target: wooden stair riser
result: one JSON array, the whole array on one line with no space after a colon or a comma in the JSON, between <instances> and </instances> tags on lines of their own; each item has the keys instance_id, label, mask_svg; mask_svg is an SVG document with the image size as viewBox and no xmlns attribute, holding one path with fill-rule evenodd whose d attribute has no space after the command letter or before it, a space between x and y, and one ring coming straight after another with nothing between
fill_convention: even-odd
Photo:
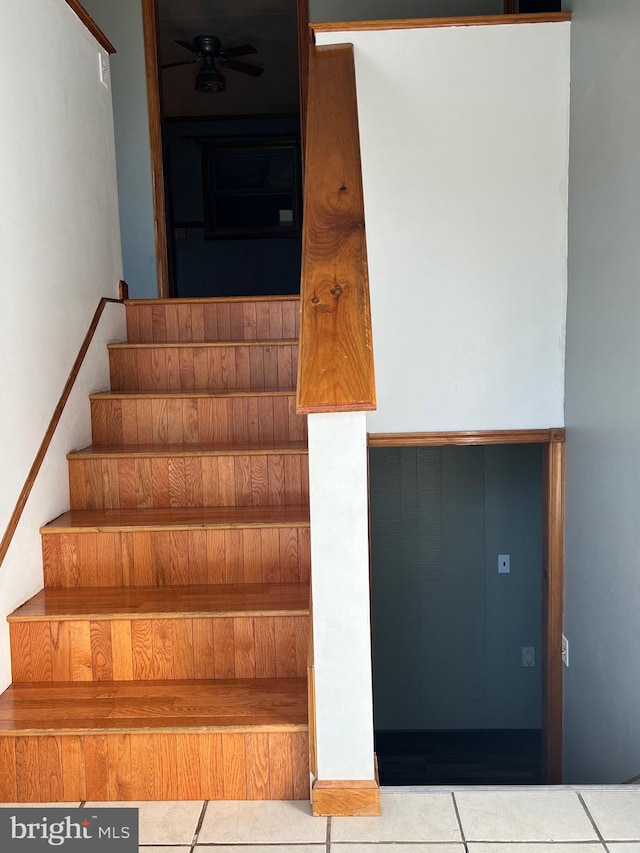
<instances>
[{"instance_id":1,"label":"wooden stair riser","mask_svg":"<svg viewBox=\"0 0 640 853\"><path fill-rule=\"evenodd\" d=\"M296 383L298 344L266 345L193 347L114 347L109 350L111 385L112 391L161 391L207 389L257 389L268 388L291 389Z\"/></svg>"},{"instance_id":2,"label":"wooden stair riser","mask_svg":"<svg viewBox=\"0 0 640 853\"><path fill-rule=\"evenodd\" d=\"M309 582L310 570L309 527L281 527L277 528L255 528L192 530L89 532L49 532L42 536L45 586L50 588L132 586L182 586L192 584Z\"/></svg>"},{"instance_id":3,"label":"wooden stair riser","mask_svg":"<svg viewBox=\"0 0 640 853\"><path fill-rule=\"evenodd\" d=\"M106 458L73 458L69 460L70 501L72 509L125 509L227 506L280 506L303 505L308 504L308 454L253 454L241 455L161 456Z\"/></svg>"},{"instance_id":4,"label":"wooden stair riser","mask_svg":"<svg viewBox=\"0 0 640 853\"><path fill-rule=\"evenodd\" d=\"M45 802L181 800L309 800L308 732L303 731L225 733L209 732L184 733L84 734L85 735L0 736L0 802L26 803Z\"/></svg>"},{"instance_id":5,"label":"wooden stair riser","mask_svg":"<svg viewBox=\"0 0 640 853\"><path fill-rule=\"evenodd\" d=\"M306 676L308 633L308 616L192 618L104 619L93 621L87 619L11 622L10 627L13 683L85 681L139 681L177 679L292 678Z\"/></svg>"},{"instance_id":6,"label":"wooden stair riser","mask_svg":"<svg viewBox=\"0 0 640 853\"><path fill-rule=\"evenodd\" d=\"M307 438L306 417L296 413L295 394L274 396L156 397L136 398L108 397L91 399L93 441L95 445L111 446L135 444L207 444L292 441L301 441Z\"/></svg>"},{"instance_id":7,"label":"wooden stair riser","mask_svg":"<svg viewBox=\"0 0 640 853\"><path fill-rule=\"evenodd\" d=\"M169 303L162 301L141 304L131 303L126 305L127 323L127 339L131 342L216 341L298 339L299 329L299 298L292 299L268 300L225 301L202 303L187 303L176 300Z\"/></svg>"}]
</instances>

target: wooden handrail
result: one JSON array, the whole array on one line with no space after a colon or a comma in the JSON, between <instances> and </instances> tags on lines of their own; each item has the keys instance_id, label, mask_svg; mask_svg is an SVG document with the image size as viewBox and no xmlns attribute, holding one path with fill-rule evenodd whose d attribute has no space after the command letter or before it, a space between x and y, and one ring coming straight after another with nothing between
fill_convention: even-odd
<instances>
[{"instance_id":1,"label":"wooden handrail","mask_svg":"<svg viewBox=\"0 0 640 853\"><path fill-rule=\"evenodd\" d=\"M376 409L369 293L353 45L312 47L309 59L309 89L305 159L302 280L301 287L301 320L297 396L297 410L301 413L360 411Z\"/></svg>"},{"instance_id":2,"label":"wooden handrail","mask_svg":"<svg viewBox=\"0 0 640 853\"><path fill-rule=\"evenodd\" d=\"M107 38L100 28L78 0L66 0L67 5L71 8L81 21L102 47L111 55L116 54L116 49Z\"/></svg>"},{"instance_id":3,"label":"wooden handrail","mask_svg":"<svg viewBox=\"0 0 640 853\"><path fill-rule=\"evenodd\" d=\"M2 565L42 464L52 440L56 429L98 325L101 316L107 303L121 303L122 300L103 297L101 298L83 342L70 373L29 472L0 543L0 566Z\"/></svg>"}]
</instances>

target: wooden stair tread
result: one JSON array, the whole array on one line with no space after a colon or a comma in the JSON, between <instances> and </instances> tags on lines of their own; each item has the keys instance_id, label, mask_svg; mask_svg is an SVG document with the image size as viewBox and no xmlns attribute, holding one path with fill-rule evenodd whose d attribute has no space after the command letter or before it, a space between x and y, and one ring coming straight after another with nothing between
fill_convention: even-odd
<instances>
[{"instance_id":1,"label":"wooden stair tread","mask_svg":"<svg viewBox=\"0 0 640 853\"><path fill-rule=\"evenodd\" d=\"M283 527L309 527L309 507L267 507L225 507L113 510L72 510L61 515L40 529L43 534L67 532L134 531L172 530Z\"/></svg>"},{"instance_id":2,"label":"wooden stair tread","mask_svg":"<svg viewBox=\"0 0 640 853\"><path fill-rule=\"evenodd\" d=\"M143 342L115 342L107 344L108 350L133 349L183 348L197 348L204 349L208 348L241 347L261 347L294 346L298 345L298 339L291 339L273 339L263 340L259 339L204 341L165 341Z\"/></svg>"},{"instance_id":3,"label":"wooden stair tread","mask_svg":"<svg viewBox=\"0 0 640 853\"><path fill-rule=\"evenodd\" d=\"M9 622L42 621L58 621L68 619L98 620L113 619L204 617L294 616L309 614L309 585L304 583L283 583L279 584L232 584L161 587L121 587L44 589L7 617Z\"/></svg>"},{"instance_id":4,"label":"wooden stair tread","mask_svg":"<svg viewBox=\"0 0 640 853\"><path fill-rule=\"evenodd\" d=\"M278 441L276 442L226 443L216 444L176 444L156 445L150 444L90 446L67 454L67 459L118 458L173 457L230 456L259 455L285 455L308 454L307 441Z\"/></svg>"},{"instance_id":5,"label":"wooden stair tread","mask_svg":"<svg viewBox=\"0 0 640 853\"><path fill-rule=\"evenodd\" d=\"M116 733L138 733L205 730L210 731L307 731L307 687L305 678L285 679L256 679L119 682L66 682L14 684L0 696L0 735Z\"/></svg>"},{"instance_id":6,"label":"wooden stair tread","mask_svg":"<svg viewBox=\"0 0 640 853\"><path fill-rule=\"evenodd\" d=\"M182 398L191 399L195 398L256 397L296 396L295 388L288 389L268 388L253 389L249 388L241 388L239 389L197 389L189 390L115 391L97 392L89 395L90 400L125 399L151 399Z\"/></svg>"}]
</instances>

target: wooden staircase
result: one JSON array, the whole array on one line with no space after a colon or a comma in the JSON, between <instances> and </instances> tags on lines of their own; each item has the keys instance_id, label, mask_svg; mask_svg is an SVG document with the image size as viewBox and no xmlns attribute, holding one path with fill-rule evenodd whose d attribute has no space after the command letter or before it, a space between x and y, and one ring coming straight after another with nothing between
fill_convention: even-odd
<instances>
[{"instance_id":1,"label":"wooden staircase","mask_svg":"<svg viewBox=\"0 0 640 853\"><path fill-rule=\"evenodd\" d=\"M127 302L128 342L109 345L111 392L91 395L93 446L68 455L71 510L42 528L45 589L10 615L13 684L0 698L0 802L33 802L192 799L308 799L309 773L306 667L307 663L310 567L306 420L295 412L295 390L299 301L294 297L256 299L162 300Z\"/></svg>"}]
</instances>

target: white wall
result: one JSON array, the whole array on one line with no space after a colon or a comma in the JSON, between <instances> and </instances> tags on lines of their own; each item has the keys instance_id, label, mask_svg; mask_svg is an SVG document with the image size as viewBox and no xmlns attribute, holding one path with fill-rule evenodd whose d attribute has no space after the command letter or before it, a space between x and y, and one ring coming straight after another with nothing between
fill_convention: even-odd
<instances>
[{"instance_id":1,"label":"white wall","mask_svg":"<svg viewBox=\"0 0 640 853\"><path fill-rule=\"evenodd\" d=\"M152 298L158 296L157 283L153 196L142 11L141 0L83 0L83 5L118 51L111 58L119 201L122 241L124 277L129 285L131 298Z\"/></svg>"},{"instance_id":2,"label":"white wall","mask_svg":"<svg viewBox=\"0 0 640 853\"><path fill-rule=\"evenodd\" d=\"M415 18L496 14L503 14L503 0L309 0L310 20L314 22Z\"/></svg>"},{"instance_id":3,"label":"white wall","mask_svg":"<svg viewBox=\"0 0 640 853\"><path fill-rule=\"evenodd\" d=\"M313 621L313 630L316 712L315 728L318 778L322 780L374 780L374 762L370 619L366 417L363 412L308 415Z\"/></svg>"},{"instance_id":4,"label":"white wall","mask_svg":"<svg viewBox=\"0 0 640 853\"><path fill-rule=\"evenodd\" d=\"M10 682L10 665L9 632L6 616L43 587L41 539L39 528L69 508L69 491L66 452L91 445L90 392L109 389L109 372L107 342L126 340L125 310L123 304L107 304L69 399L0 571L0 689L4 689Z\"/></svg>"},{"instance_id":5,"label":"white wall","mask_svg":"<svg viewBox=\"0 0 640 853\"><path fill-rule=\"evenodd\" d=\"M566 416L567 420L565 630L570 642L570 667L565 672L565 781L571 783L617 783L640 774L640 682L638 678L638 649L640 645L640 583L639 576L640 526L638 522L640 399L637 380L640 373L640 290L637 283L640 258L638 200L640 196L640 117L637 86L640 76L640 4L635 0L603 4L597 0L573 0L572 49L572 114L569 227L569 283L567 331Z\"/></svg>"},{"instance_id":6,"label":"white wall","mask_svg":"<svg viewBox=\"0 0 640 853\"><path fill-rule=\"evenodd\" d=\"M0 146L0 276L3 285L0 306L0 397L2 408L0 431L2 486L0 493L0 531L6 526L101 295L116 297L121 270L111 95L98 80L98 44L63 0L34 0L30 3L3 3L0 9L0 30L5 34L0 59L0 112L3 118ZM42 568L30 559L0 567L0 613L11 605L16 574L35 577ZM34 19L46 37L43 56L37 61L24 57L24 33L32 31Z\"/></svg>"},{"instance_id":7,"label":"white wall","mask_svg":"<svg viewBox=\"0 0 640 853\"><path fill-rule=\"evenodd\" d=\"M563 425L563 393L568 159L569 23L533 24L319 34L317 43L354 42L355 48L378 409L368 416L368 430L380 432L541 428Z\"/></svg>"}]
</instances>

